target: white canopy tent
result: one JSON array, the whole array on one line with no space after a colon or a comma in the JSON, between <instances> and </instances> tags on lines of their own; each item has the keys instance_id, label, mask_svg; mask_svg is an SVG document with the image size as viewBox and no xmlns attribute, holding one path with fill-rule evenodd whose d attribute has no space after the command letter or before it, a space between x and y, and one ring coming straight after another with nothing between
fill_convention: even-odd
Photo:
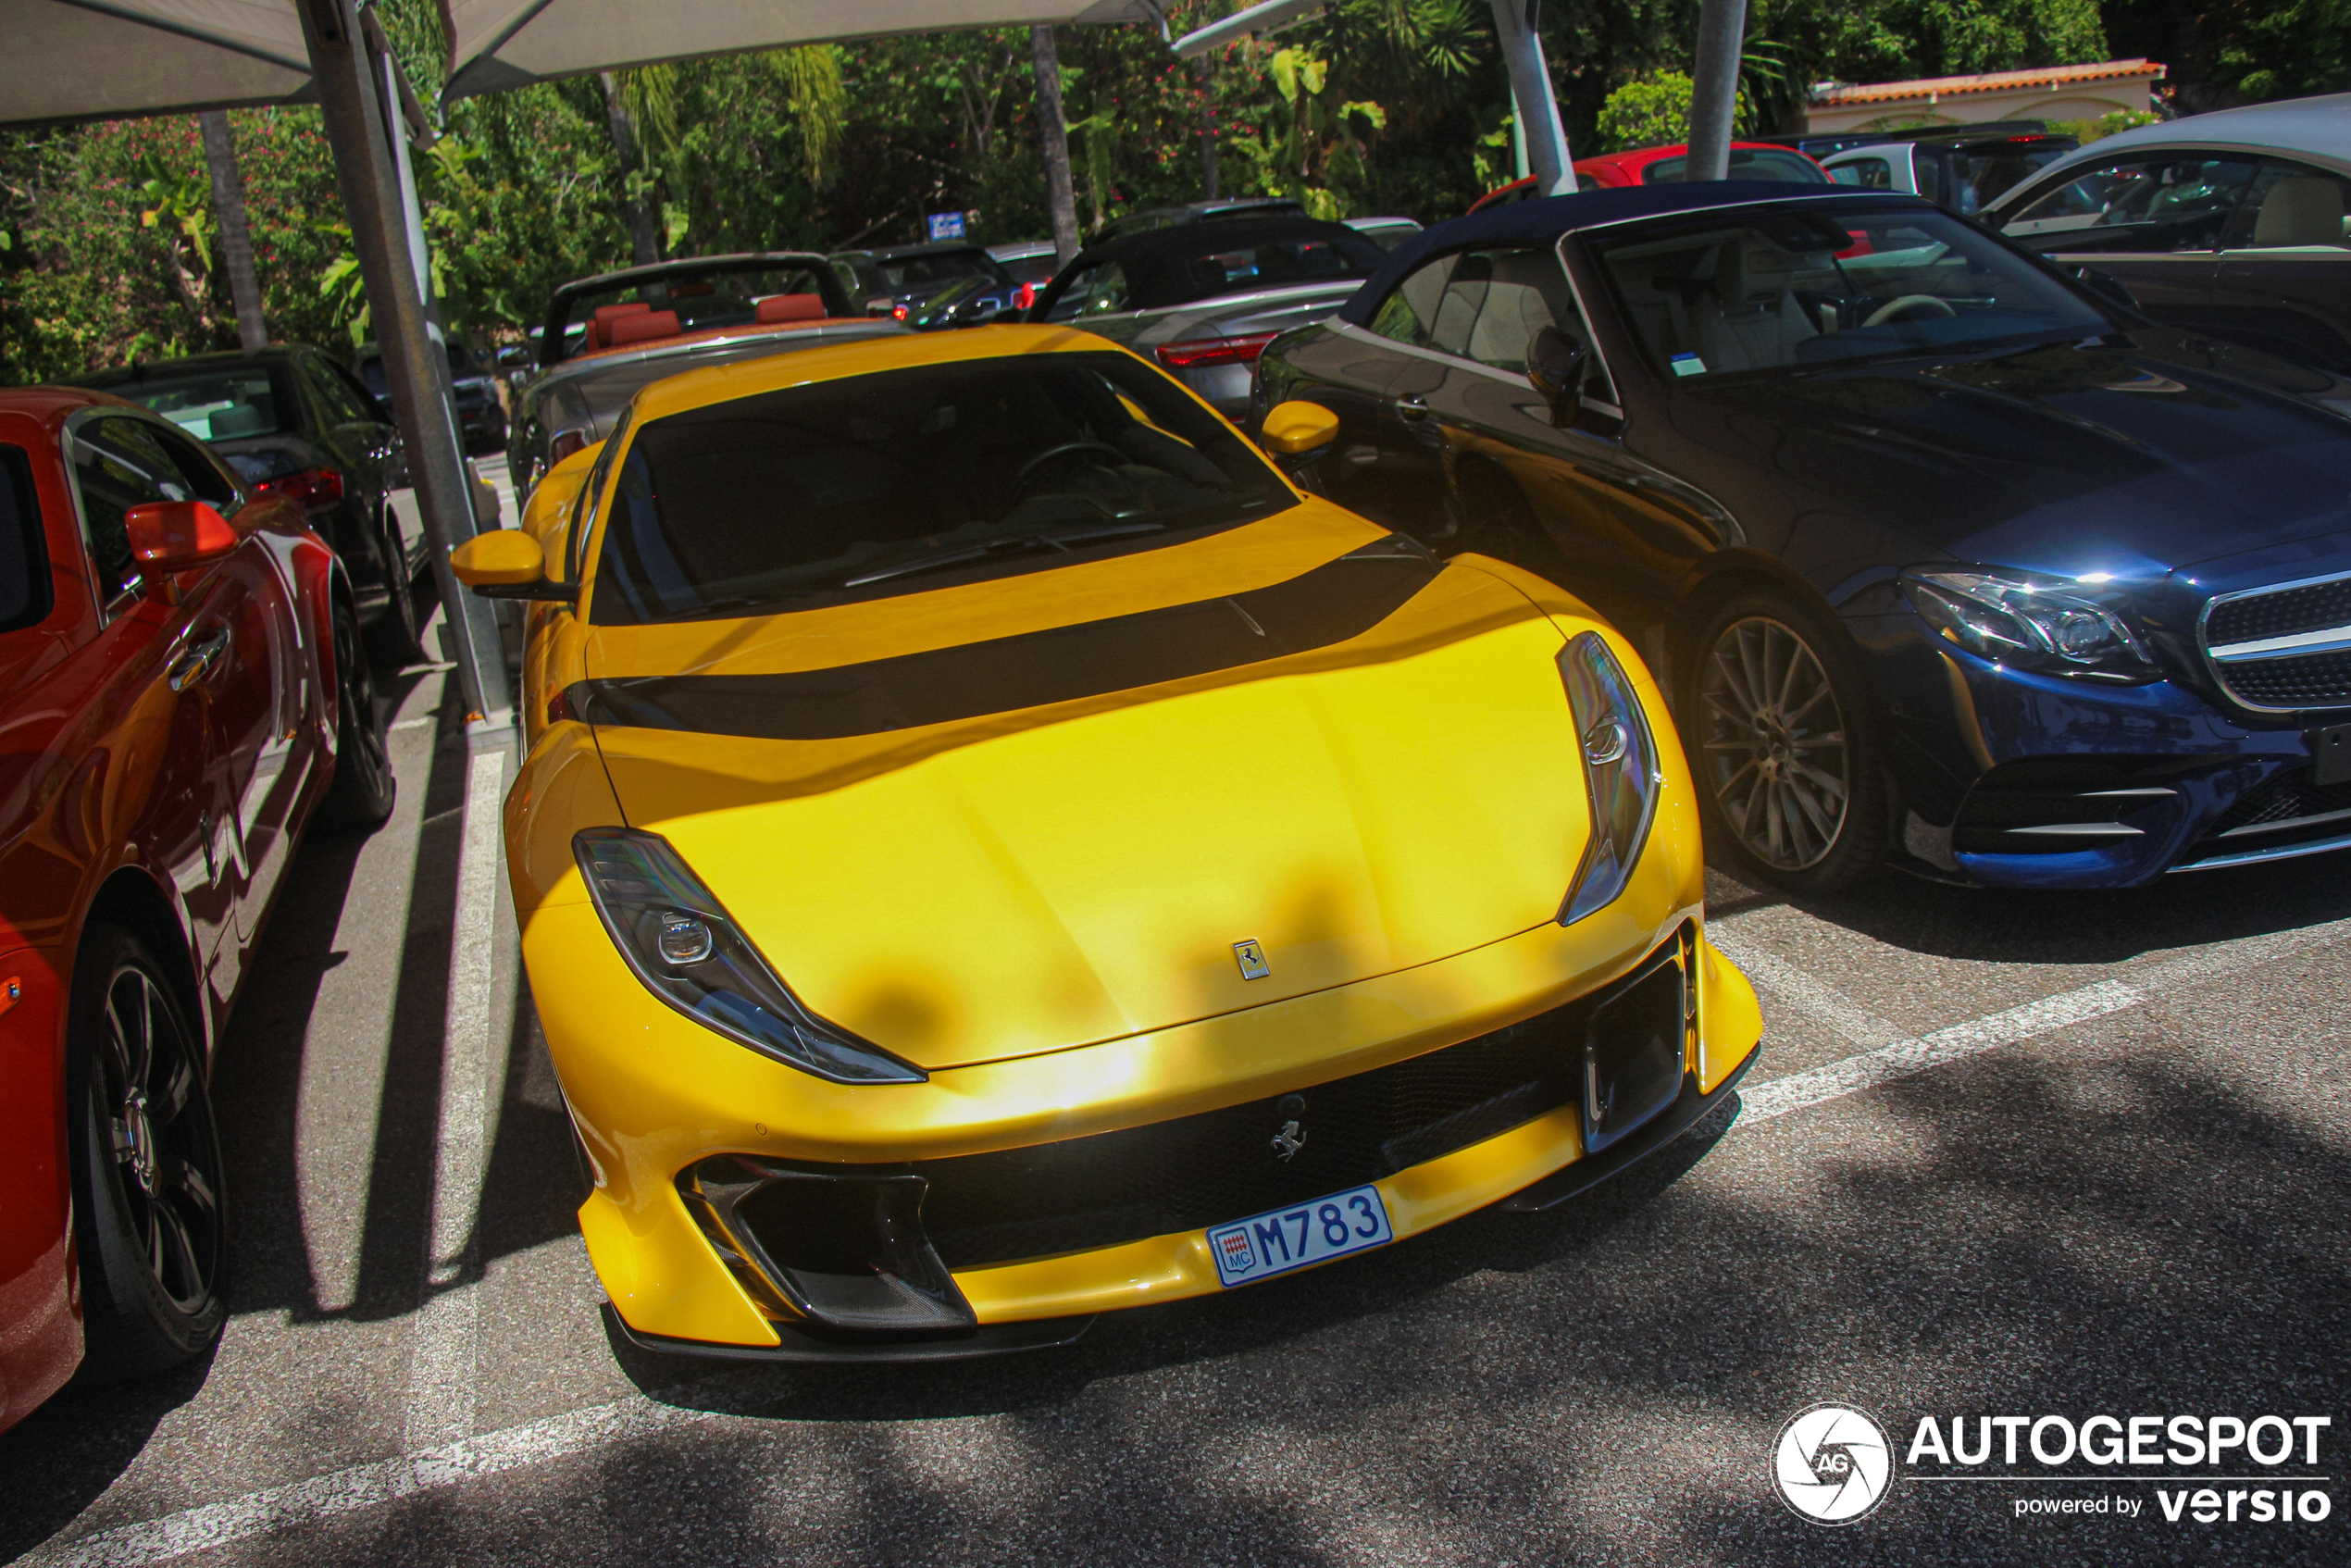
<instances>
[{"instance_id":1,"label":"white canopy tent","mask_svg":"<svg viewBox=\"0 0 2351 1568\"><path fill-rule=\"evenodd\" d=\"M563 77L733 53L910 33L1003 26L1138 22L1165 27L1155 0L678 0L653 6L639 0L446 0L453 68L442 96L453 99Z\"/></svg>"},{"instance_id":2,"label":"white canopy tent","mask_svg":"<svg viewBox=\"0 0 2351 1568\"><path fill-rule=\"evenodd\" d=\"M312 69L297 13L290 0L107 0L103 6L58 0L0 0L0 34L8 44L0 54L0 123L50 123L302 101L312 95Z\"/></svg>"}]
</instances>

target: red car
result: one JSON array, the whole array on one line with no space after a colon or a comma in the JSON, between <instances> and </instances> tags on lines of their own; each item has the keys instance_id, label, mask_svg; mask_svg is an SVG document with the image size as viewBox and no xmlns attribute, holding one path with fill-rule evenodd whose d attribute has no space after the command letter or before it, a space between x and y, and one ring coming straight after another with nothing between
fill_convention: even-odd
<instances>
[{"instance_id":1,"label":"red car","mask_svg":"<svg viewBox=\"0 0 2351 1568\"><path fill-rule=\"evenodd\" d=\"M93 391L40 388L0 392L0 1428L14 1423L86 1363L93 1378L127 1377L185 1361L210 1347L226 1321L228 1244L221 1154L207 1089L214 1050L301 833L315 814L366 827L388 816L395 790L349 582L294 501L254 493L204 443L146 409Z\"/></svg>"},{"instance_id":2,"label":"red car","mask_svg":"<svg viewBox=\"0 0 2351 1568\"><path fill-rule=\"evenodd\" d=\"M1574 168L1581 188L1607 188L1681 180L1688 150L1686 144L1673 144L1616 153L1575 161ZM1820 164L1795 149L1764 143L1733 143L1731 147L1727 179L1824 185L1833 182ZM1534 179L1531 175L1489 192L1470 208L1470 212L1536 196Z\"/></svg>"}]
</instances>

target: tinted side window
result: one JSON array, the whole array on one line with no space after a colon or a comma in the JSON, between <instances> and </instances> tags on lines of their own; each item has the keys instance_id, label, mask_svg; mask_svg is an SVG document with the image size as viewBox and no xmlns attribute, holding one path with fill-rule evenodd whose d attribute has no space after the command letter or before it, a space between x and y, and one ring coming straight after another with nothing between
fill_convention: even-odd
<instances>
[{"instance_id":1,"label":"tinted side window","mask_svg":"<svg viewBox=\"0 0 2351 1568\"><path fill-rule=\"evenodd\" d=\"M74 472L87 545L103 599L112 600L136 574L124 523L124 514L134 505L199 498L177 462L163 449L153 428L141 419L115 416L90 420L80 427L73 439Z\"/></svg>"},{"instance_id":2,"label":"tinted side window","mask_svg":"<svg viewBox=\"0 0 2351 1568\"><path fill-rule=\"evenodd\" d=\"M1106 262L1091 266L1076 275L1047 314L1049 321L1066 321L1088 316L1125 311L1135 307L1130 304L1130 293L1125 270L1117 263Z\"/></svg>"},{"instance_id":3,"label":"tinted side window","mask_svg":"<svg viewBox=\"0 0 2351 1568\"><path fill-rule=\"evenodd\" d=\"M1414 346L1429 346L1448 280L1458 256L1447 256L1424 265L1407 277L1379 307L1371 325L1372 331Z\"/></svg>"},{"instance_id":4,"label":"tinted side window","mask_svg":"<svg viewBox=\"0 0 2351 1568\"><path fill-rule=\"evenodd\" d=\"M0 445L0 632L35 624L48 613L51 598L47 554L26 454L16 446Z\"/></svg>"},{"instance_id":5,"label":"tinted side window","mask_svg":"<svg viewBox=\"0 0 2351 1568\"><path fill-rule=\"evenodd\" d=\"M343 424L379 422L372 398L348 371L330 362L314 362L305 366L311 381L330 420Z\"/></svg>"},{"instance_id":6,"label":"tinted side window","mask_svg":"<svg viewBox=\"0 0 2351 1568\"><path fill-rule=\"evenodd\" d=\"M2003 225L2004 232L2044 249L2172 252L2213 250L2229 218L2251 181L2257 166L2250 157L2187 153L2157 153L2119 159L2084 172L2038 199Z\"/></svg>"},{"instance_id":7,"label":"tinted side window","mask_svg":"<svg viewBox=\"0 0 2351 1568\"><path fill-rule=\"evenodd\" d=\"M1563 326L1589 342L1557 256L1546 249L1475 251L1462 255L1449 278L1429 345L1497 368L1524 373L1529 343L1544 326Z\"/></svg>"},{"instance_id":8,"label":"tinted side window","mask_svg":"<svg viewBox=\"0 0 2351 1568\"><path fill-rule=\"evenodd\" d=\"M1855 159L1837 166L1830 171L1835 181L1840 184L1870 190L1891 190L1893 185L1891 167L1883 156Z\"/></svg>"},{"instance_id":9,"label":"tinted side window","mask_svg":"<svg viewBox=\"0 0 2351 1568\"><path fill-rule=\"evenodd\" d=\"M150 429L154 439L173 463L193 498L206 502L224 516L232 515L243 501L235 482L212 451L176 432Z\"/></svg>"},{"instance_id":10,"label":"tinted side window","mask_svg":"<svg viewBox=\"0 0 2351 1568\"><path fill-rule=\"evenodd\" d=\"M2245 197L2230 220L2225 247L2262 249L2323 247L2343 248L2351 243L2345 211L2351 211L2351 181L2310 167L2279 159L2263 162Z\"/></svg>"}]
</instances>

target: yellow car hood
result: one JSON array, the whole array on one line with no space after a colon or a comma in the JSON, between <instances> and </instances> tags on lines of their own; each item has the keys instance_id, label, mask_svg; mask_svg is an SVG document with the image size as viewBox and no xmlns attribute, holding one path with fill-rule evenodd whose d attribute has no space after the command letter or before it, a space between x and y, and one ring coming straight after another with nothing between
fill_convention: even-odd
<instances>
[{"instance_id":1,"label":"yellow car hood","mask_svg":"<svg viewBox=\"0 0 2351 1568\"><path fill-rule=\"evenodd\" d=\"M593 631L582 700L628 824L667 837L812 1010L911 1061L936 1069L1072 1047L1191 1021L1431 962L1555 918L1589 829L1581 770L1556 657L1561 633L1519 591L1469 565L1445 566L1334 514L1326 526L1020 577L987 584L989 626L1032 629L961 647L935 641L976 599L969 588L891 601L888 616L840 612ZM1356 597L1305 635L1285 621L1312 591ZM1234 945L1260 943L1269 975L1246 979ZM1230 643L1240 662L1197 669L1208 643Z\"/></svg>"}]
</instances>

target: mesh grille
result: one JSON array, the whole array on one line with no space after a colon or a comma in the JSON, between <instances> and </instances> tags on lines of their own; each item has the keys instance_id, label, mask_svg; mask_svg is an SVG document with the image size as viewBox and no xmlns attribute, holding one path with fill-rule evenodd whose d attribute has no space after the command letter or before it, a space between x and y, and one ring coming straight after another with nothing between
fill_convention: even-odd
<instances>
[{"instance_id":1,"label":"mesh grille","mask_svg":"<svg viewBox=\"0 0 2351 1568\"><path fill-rule=\"evenodd\" d=\"M2224 685L2243 701L2269 707L2287 708L2332 706L2351 703L2351 651L2227 664L2216 667Z\"/></svg>"},{"instance_id":2,"label":"mesh grille","mask_svg":"<svg viewBox=\"0 0 2351 1568\"><path fill-rule=\"evenodd\" d=\"M1607 1028L1664 1028L1679 1039L1685 994L1674 960L1687 933L1670 940L1630 981L1485 1036L1395 1064L1300 1091L1171 1121L1045 1145L915 1164L930 1184L923 1207L924 1226L950 1269L1088 1250L1203 1227L1371 1181L1485 1139L1576 1100L1583 1044L1594 1013L1611 997L1626 998L1606 1019ZM1276 1157L1272 1139L1292 1119L1306 1133L1303 1146L1287 1162Z\"/></svg>"},{"instance_id":3,"label":"mesh grille","mask_svg":"<svg viewBox=\"0 0 2351 1568\"><path fill-rule=\"evenodd\" d=\"M2351 625L2351 578L2228 601L2213 608L2204 631L2208 646L2216 647Z\"/></svg>"},{"instance_id":4,"label":"mesh grille","mask_svg":"<svg viewBox=\"0 0 2351 1568\"><path fill-rule=\"evenodd\" d=\"M2215 821L2210 831L2215 836L2237 828L2283 821L2351 809L2351 782L2320 787L2313 783L2309 769L2296 768L2279 774L2245 793Z\"/></svg>"}]
</instances>

